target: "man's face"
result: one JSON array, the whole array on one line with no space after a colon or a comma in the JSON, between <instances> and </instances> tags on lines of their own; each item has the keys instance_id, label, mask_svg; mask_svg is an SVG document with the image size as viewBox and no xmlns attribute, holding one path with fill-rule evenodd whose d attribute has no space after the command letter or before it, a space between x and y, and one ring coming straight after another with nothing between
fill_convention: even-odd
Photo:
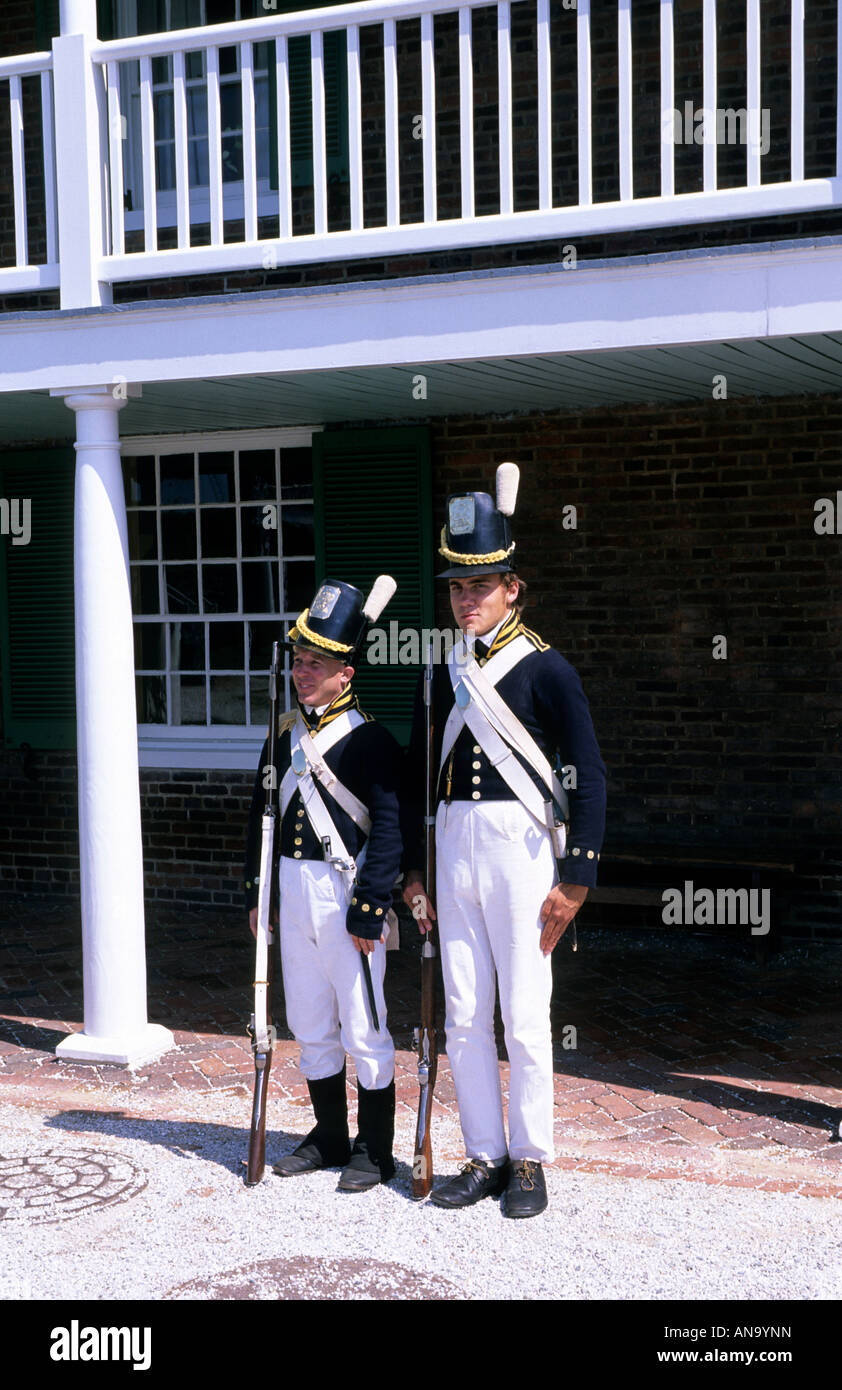
<instances>
[{"instance_id":1,"label":"man's face","mask_svg":"<svg viewBox=\"0 0 842 1390\"><path fill-rule=\"evenodd\" d=\"M470 631L482 638L506 617L517 597L518 587L516 582L507 585L500 574L490 574L476 577L451 578L449 582L451 607L455 619L463 633Z\"/></svg>"},{"instance_id":2,"label":"man's face","mask_svg":"<svg viewBox=\"0 0 842 1390\"><path fill-rule=\"evenodd\" d=\"M321 707L330 703L341 694L353 676L355 669L342 661L305 650L296 649L292 664L292 679L299 698L304 704L314 707Z\"/></svg>"}]
</instances>

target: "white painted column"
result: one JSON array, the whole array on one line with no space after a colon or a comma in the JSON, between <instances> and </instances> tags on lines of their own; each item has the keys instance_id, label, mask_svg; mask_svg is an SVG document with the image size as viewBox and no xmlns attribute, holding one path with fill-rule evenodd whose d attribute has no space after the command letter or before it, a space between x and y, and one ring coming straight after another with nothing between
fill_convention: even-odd
<instances>
[{"instance_id":1,"label":"white painted column","mask_svg":"<svg viewBox=\"0 0 842 1390\"><path fill-rule=\"evenodd\" d=\"M152 1059L174 1044L169 1029L147 1022L143 882L132 620L126 515L117 413L125 402L119 388L104 386L72 392L55 391L76 414L76 474L74 520L74 556L78 783L84 987L84 1032L64 1038L55 1051L62 1057L136 1064Z\"/></svg>"},{"instance_id":2,"label":"white painted column","mask_svg":"<svg viewBox=\"0 0 842 1390\"><path fill-rule=\"evenodd\" d=\"M54 88L58 232L61 278L61 308L76 308L112 303L112 286L100 279L102 260L107 248L108 225L107 152L105 91L101 73L96 71L89 52L97 40L96 0L60 0L60 37L53 39L53 76Z\"/></svg>"}]
</instances>

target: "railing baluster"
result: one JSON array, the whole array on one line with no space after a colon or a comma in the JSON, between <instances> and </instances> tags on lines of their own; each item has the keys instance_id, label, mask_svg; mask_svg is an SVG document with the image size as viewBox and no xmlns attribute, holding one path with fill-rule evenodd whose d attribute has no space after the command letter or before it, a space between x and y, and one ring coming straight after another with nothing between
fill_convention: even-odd
<instances>
[{"instance_id":1,"label":"railing baluster","mask_svg":"<svg viewBox=\"0 0 842 1390\"><path fill-rule=\"evenodd\" d=\"M592 117L590 31L590 0L578 0L577 11L577 70L578 92L578 161L579 205L588 206L592 203L592 156L591 121Z\"/></svg>"},{"instance_id":2,"label":"railing baluster","mask_svg":"<svg viewBox=\"0 0 842 1390\"><path fill-rule=\"evenodd\" d=\"M176 188L177 239L179 248L190 246L190 212L187 137L187 108L185 82L185 55L181 49L173 53L173 81L174 157Z\"/></svg>"},{"instance_id":3,"label":"railing baluster","mask_svg":"<svg viewBox=\"0 0 842 1390\"><path fill-rule=\"evenodd\" d=\"M147 56L140 59L141 154L142 162L144 237L144 252L157 251L157 210L153 99L151 59Z\"/></svg>"},{"instance_id":4,"label":"railing baluster","mask_svg":"<svg viewBox=\"0 0 842 1390\"><path fill-rule=\"evenodd\" d=\"M537 31L536 42L538 103L539 210L549 210L552 206L552 117L551 62L549 0L537 0Z\"/></svg>"},{"instance_id":5,"label":"railing baluster","mask_svg":"<svg viewBox=\"0 0 842 1390\"><path fill-rule=\"evenodd\" d=\"M347 30L349 168L351 230L360 230L363 226L363 195L361 127L361 81L360 68L359 25L350 25Z\"/></svg>"},{"instance_id":6,"label":"railing baluster","mask_svg":"<svg viewBox=\"0 0 842 1390\"><path fill-rule=\"evenodd\" d=\"M512 111L511 32L511 13L510 0L498 0L497 13L498 97L499 163L500 212L504 214L512 213L513 207Z\"/></svg>"},{"instance_id":7,"label":"railing baluster","mask_svg":"<svg viewBox=\"0 0 842 1390\"><path fill-rule=\"evenodd\" d=\"M50 71L43 71L40 76L41 107L46 236L47 264L53 265L58 263L57 211L56 194L55 143L55 127L53 109L52 79Z\"/></svg>"},{"instance_id":8,"label":"railing baluster","mask_svg":"<svg viewBox=\"0 0 842 1390\"><path fill-rule=\"evenodd\" d=\"M422 107L422 129L423 133L422 152L423 157L424 221L430 223L436 221L437 211L436 165L436 118L434 52L434 15L426 11L421 18Z\"/></svg>"},{"instance_id":9,"label":"railing baluster","mask_svg":"<svg viewBox=\"0 0 842 1390\"><path fill-rule=\"evenodd\" d=\"M703 25L703 108L704 112L703 185L704 191L715 191L717 184L717 134L716 119L717 97L717 19L716 0L704 0Z\"/></svg>"},{"instance_id":10,"label":"railing baluster","mask_svg":"<svg viewBox=\"0 0 842 1390\"><path fill-rule=\"evenodd\" d=\"M791 108L790 129L791 157L790 176L793 181L804 180L804 111L805 89L804 56L804 0L792 0L791 19ZM842 47L838 58L842 62ZM838 103L842 97L841 91L837 97Z\"/></svg>"},{"instance_id":11,"label":"railing baluster","mask_svg":"<svg viewBox=\"0 0 842 1390\"><path fill-rule=\"evenodd\" d=\"M400 194L398 148L398 104L396 42L396 21L385 20L383 26L384 60L384 83L386 168L387 227L397 227L400 223Z\"/></svg>"},{"instance_id":12,"label":"railing baluster","mask_svg":"<svg viewBox=\"0 0 842 1390\"><path fill-rule=\"evenodd\" d=\"M28 241L23 128L22 89L20 76L14 75L9 80L10 112L10 126L12 157L16 260L16 266L24 266L28 264Z\"/></svg>"},{"instance_id":13,"label":"railing baluster","mask_svg":"<svg viewBox=\"0 0 842 1390\"><path fill-rule=\"evenodd\" d=\"M326 126L325 111L323 36L321 30L310 35L311 54L313 161L314 230L317 236L327 232Z\"/></svg>"},{"instance_id":14,"label":"railing baluster","mask_svg":"<svg viewBox=\"0 0 842 1390\"><path fill-rule=\"evenodd\" d=\"M105 65L107 100L111 246L113 254L123 254L125 249L124 229L122 144L123 140L123 119L120 106L119 77L119 64L111 62Z\"/></svg>"},{"instance_id":15,"label":"railing baluster","mask_svg":"<svg viewBox=\"0 0 842 1390\"><path fill-rule=\"evenodd\" d=\"M277 168L279 211L279 236L283 239L292 236L291 176L290 111L288 53L288 41L286 35L280 35L275 42L275 60L277 103Z\"/></svg>"},{"instance_id":16,"label":"railing baluster","mask_svg":"<svg viewBox=\"0 0 842 1390\"><path fill-rule=\"evenodd\" d=\"M618 94L620 181L620 200L625 201L633 198L633 126L632 81L631 16L631 0L619 0L618 11Z\"/></svg>"},{"instance_id":17,"label":"railing baluster","mask_svg":"<svg viewBox=\"0 0 842 1390\"><path fill-rule=\"evenodd\" d=\"M660 9L660 93L661 115L661 197L674 197L674 149L675 127L673 117L675 106L674 83L674 49L673 0L661 0Z\"/></svg>"},{"instance_id":18,"label":"railing baluster","mask_svg":"<svg viewBox=\"0 0 842 1390\"><path fill-rule=\"evenodd\" d=\"M747 146L748 150L747 167L747 183L753 188L761 183L761 150L760 145L762 126L760 103L761 67L759 0L747 0L747 30L746 47L747 69Z\"/></svg>"},{"instance_id":19,"label":"railing baluster","mask_svg":"<svg viewBox=\"0 0 842 1390\"><path fill-rule=\"evenodd\" d=\"M223 245L224 235L223 225L224 221L222 169L221 124L221 110L219 76L219 51L217 47L208 47L206 54L208 126L208 153L211 245Z\"/></svg>"},{"instance_id":20,"label":"railing baluster","mask_svg":"<svg viewBox=\"0 0 842 1390\"><path fill-rule=\"evenodd\" d=\"M469 7L462 7L459 11L459 80L460 102L460 155L461 177L461 215L463 219L473 218L475 214L474 170L473 103L472 13Z\"/></svg>"},{"instance_id":21,"label":"railing baluster","mask_svg":"<svg viewBox=\"0 0 842 1390\"><path fill-rule=\"evenodd\" d=\"M256 241L258 233L257 206L256 135L253 54L253 44L244 40L240 48L241 101L243 140L243 179L245 240Z\"/></svg>"}]
</instances>

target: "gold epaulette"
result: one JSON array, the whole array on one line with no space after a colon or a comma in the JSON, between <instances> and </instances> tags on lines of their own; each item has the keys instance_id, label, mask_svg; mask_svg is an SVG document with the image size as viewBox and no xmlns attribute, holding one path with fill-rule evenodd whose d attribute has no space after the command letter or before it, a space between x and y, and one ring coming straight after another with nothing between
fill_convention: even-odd
<instances>
[{"instance_id":1,"label":"gold epaulette","mask_svg":"<svg viewBox=\"0 0 842 1390\"><path fill-rule=\"evenodd\" d=\"M293 710L280 712L278 719L277 736L279 737L294 725L297 717L297 711Z\"/></svg>"},{"instance_id":2,"label":"gold epaulette","mask_svg":"<svg viewBox=\"0 0 842 1390\"><path fill-rule=\"evenodd\" d=\"M550 650L550 645L542 640L537 633L521 624L520 630L523 635L526 636L536 649L541 652Z\"/></svg>"}]
</instances>

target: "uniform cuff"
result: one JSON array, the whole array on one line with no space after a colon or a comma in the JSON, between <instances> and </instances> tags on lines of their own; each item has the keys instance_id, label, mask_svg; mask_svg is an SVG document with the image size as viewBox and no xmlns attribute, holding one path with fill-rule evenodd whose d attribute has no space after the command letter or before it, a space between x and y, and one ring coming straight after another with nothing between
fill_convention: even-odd
<instances>
[{"instance_id":1,"label":"uniform cuff","mask_svg":"<svg viewBox=\"0 0 842 1390\"><path fill-rule=\"evenodd\" d=\"M591 887L596 886L597 880L599 853L595 850L580 846L568 847L567 854L560 866L561 881Z\"/></svg>"},{"instance_id":2,"label":"uniform cuff","mask_svg":"<svg viewBox=\"0 0 842 1390\"><path fill-rule=\"evenodd\" d=\"M370 940L379 940L386 926L386 916L390 905L363 892L355 887L346 915L346 929L351 935Z\"/></svg>"}]
</instances>

